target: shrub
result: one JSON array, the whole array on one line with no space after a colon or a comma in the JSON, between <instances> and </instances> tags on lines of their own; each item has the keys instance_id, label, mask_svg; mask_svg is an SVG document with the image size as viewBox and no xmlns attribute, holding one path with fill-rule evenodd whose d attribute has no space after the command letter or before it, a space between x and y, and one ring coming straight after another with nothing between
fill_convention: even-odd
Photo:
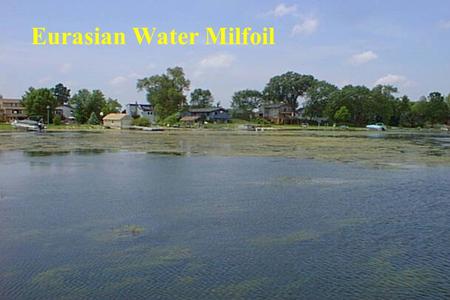
<instances>
[{"instance_id":1,"label":"shrub","mask_svg":"<svg viewBox=\"0 0 450 300\"><path fill-rule=\"evenodd\" d=\"M178 124L180 116L179 117L179 113L175 113L163 119L160 123L163 125L168 125L166 124L173 125Z\"/></svg>"},{"instance_id":2,"label":"shrub","mask_svg":"<svg viewBox=\"0 0 450 300\"><path fill-rule=\"evenodd\" d=\"M273 124L269 121L263 118L259 117L258 117L254 119L257 124L262 125L270 125Z\"/></svg>"},{"instance_id":3,"label":"shrub","mask_svg":"<svg viewBox=\"0 0 450 300\"><path fill-rule=\"evenodd\" d=\"M99 125L100 123L95 113L93 112L92 112L89 119L88 119L87 123L90 125Z\"/></svg>"},{"instance_id":4,"label":"shrub","mask_svg":"<svg viewBox=\"0 0 450 300\"><path fill-rule=\"evenodd\" d=\"M56 125L61 125L61 117L58 115L56 115L53 119L53 124Z\"/></svg>"},{"instance_id":5,"label":"shrub","mask_svg":"<svg viewBox=\"0 0 450 300\"><path fill-rule=\"evenodd\" d=\"M139 117L140 118L133 119L133 125L136 126L148 127L150 124L149 120L147 118Z\"/></svg>"}]
</instances>

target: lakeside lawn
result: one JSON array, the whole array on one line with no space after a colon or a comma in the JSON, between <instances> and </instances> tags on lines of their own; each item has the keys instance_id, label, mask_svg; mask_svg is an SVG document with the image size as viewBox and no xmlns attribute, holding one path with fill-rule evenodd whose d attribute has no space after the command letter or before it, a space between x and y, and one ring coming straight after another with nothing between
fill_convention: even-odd
<instances>
[{"instance_id":1,"label":"lakeside lawn","mask_svg":"<svg viewBox=\"0 0 450 300\"><path fill-rule=\"evenodd\" d=\"M12 126L8 123L0 123L0 131L8 131L13 130Z\"/></svg>"}]
</instances>

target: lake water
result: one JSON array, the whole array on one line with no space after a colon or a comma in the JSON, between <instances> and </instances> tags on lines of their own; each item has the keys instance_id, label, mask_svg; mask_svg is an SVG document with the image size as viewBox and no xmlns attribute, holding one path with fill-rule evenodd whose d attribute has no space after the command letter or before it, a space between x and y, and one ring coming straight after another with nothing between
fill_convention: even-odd
<instances>
[{"instance_id":1,"label":"lake water","mask_svg":"<svg viewBox=\"0 0 450 300\"><path fill-rule=\"evenodd\" d=\"M407 169L377 169L348 164L270 157L166 156L127 152L75 152L44 156L11 151L0 153L0 299L113 299L266 299L450 299L450 167L411 167Z\"/></svg>"}]
</instances>

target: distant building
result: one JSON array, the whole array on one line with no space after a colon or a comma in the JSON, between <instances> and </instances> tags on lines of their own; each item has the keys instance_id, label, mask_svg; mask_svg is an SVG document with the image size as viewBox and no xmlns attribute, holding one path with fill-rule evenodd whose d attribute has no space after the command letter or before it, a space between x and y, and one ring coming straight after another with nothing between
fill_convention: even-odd
<instances>
[{"instance_id":1,"label":"distant building","mask_svg":"<svg viewBox=\"0 0 450 300\"><path fill-rule=\"evenodd\" d=\"M293 122L296 118L296 113L292 110L291 106L284 104L269 104L261 106L259 116L273 123L278 124L288 124Z\"/></svg>"},{"instance_id":2,"label":"distant building","mask_svg":"<svg viewBox=\"0 0 450 300\"><path fill-rule=\"evenodd\" d=\"M129 128L132 124L132 117L127 114L123 113L110 113L103 118L103 123L104 127L108 128L119 129L124 129Z\"/></svg>"},{"instance_id":3,"label":"distant building","mask_svg":"<svg viewBox=\"0 0 450 300\"><path fill-rule=\"evenodd\" d=\"M67 103L63 104L63 105L56 107L55 112L56 115L60 116L62 120L69 121L73 121L75 120L74 115L74 108L68 104Z\"/></svg>"},{"instance_id":4,"label":"distant building","mask_svg":"<svg viewBox=\"0 0 450 300\"><path fill-rule=\"evenodd\" d=\"M227 123L231 119L228 110L221 107L212 107L210 108L191 108L184 114L183 119L190 116L189 121L198 122L203 122L208 121L206 122L221 123Z\"/></svg>"},{"instance_id":5,"label":"distant building","mask_svg":"<svg viewBox=\"0 0 450 300\"><path fill-rule=\"evenodd\" d=\"M150 124L152 124L156 123L156 117L153 106L150 104L140 104L137 103L133 104L127 104L126 106L125 113L133 118L138 118L140 117L145 118L149 120Z\"/></svg>"},{"instance_id":6,"label":"distant building","mask_svg":"<svg viewBox=\"0 0 450 300\"><path fill-rule=\"evenodd\" d=\"M27 117L25 110L25 109L22 105L20 99L12 99L0 98L0 122L10 122L14 120L26 119Z\"/></svg>"}]
</instances>

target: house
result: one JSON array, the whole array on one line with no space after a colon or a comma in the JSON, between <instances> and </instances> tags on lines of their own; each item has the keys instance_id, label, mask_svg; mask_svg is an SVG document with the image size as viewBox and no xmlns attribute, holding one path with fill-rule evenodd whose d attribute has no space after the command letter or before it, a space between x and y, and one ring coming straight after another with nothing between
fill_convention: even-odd
<instances>
[{"instance_id":1,"label":"house","mask_svg":"<svg viewBox=\"0 0 450 300\"><path fill-rule=\"evenodd\" d=\"M278 124L284 124L291 123L295 118L295 111L292 110L292 107L286 104L269 104L267 105L263 105L260 109L259 116L273 123Z\"/></svg>"},{"instance_id":2,"label":"house","mask_svg":"<svg viewBox=\"0 0 450 300\"><path fill-rule=\"evenodd\" d=\"M132 117L127 114L121 113L110 113L103 118L103 123L104 127L109 128L120 129L124 129L129 128L132 124Z\"/></svg>"},{"instance_id":3,"label":"house","mask_svg":"<svg viewBox=\"0 0 450 300\"><path fill-rule=\"evenodd\" d=\"M0 122L10 122L14 120L26 119L27 117L25 110L25 109L22 105L20 99L12 99L0 98Z\"/></svg>"},{"instance_id":4,"label":"house","mask_svg":"<svg viewBox=\"0 0 450 300\"><path fill-rule=\"evenodd\" d=\"M231 119L228 110L221 107L211 107L209 108L190 108L184 115L182 119L186 117L186 116L193 117L198 117L196 118L195 118L195 122L203 122L208 121L206 122L221 123L226 123Z\"/></svg>"},{"instance_id":5,"label":"house","mask_svg":"<svg viewBox=\"0 0 450 300\"><path fill-rule=\"evenodd\" d=\"M74 108L68 104L66 103L64 103L64 104L55 108L55 114L61 117L61 120L69 121L73 121L75 120L74 115Z\"/></svg>"},{"instance_id":6,"label":"house","mask_svg":"<svg viewBox=\"0 0 450 300\"><path fill-rule=\"evenodd\" d=\"M133 104L127 104L126 106L125 113L133 118L141 118L139 117L145 118L149 120L150 124L155 124L156 122L156 117L153 106L150 104L140 104L137 103Z\"/></svg>"}]
</instances>

